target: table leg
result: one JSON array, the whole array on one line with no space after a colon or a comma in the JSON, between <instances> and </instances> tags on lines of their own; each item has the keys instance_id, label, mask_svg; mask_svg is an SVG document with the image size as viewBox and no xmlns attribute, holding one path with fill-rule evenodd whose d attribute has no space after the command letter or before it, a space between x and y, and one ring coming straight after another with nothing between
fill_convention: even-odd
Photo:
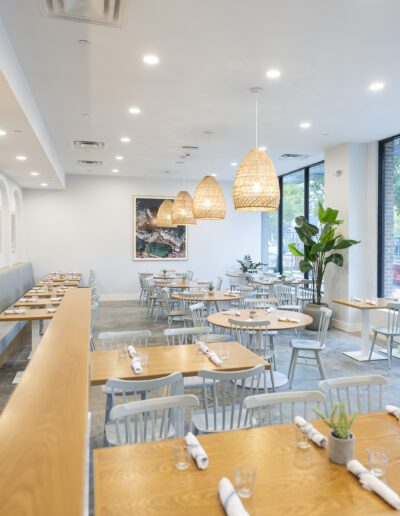
<instances>
[{"instance_id":1,"label":"table leg","mask_svg":"<svg viewBox=\"0 0 400 516\"><path fill-rule=\"evenodd\" d=\"M370 344L369 333L369 310L361 310L362 321L361 340L361 350L359 351L344 352L343 354L358 361L368 361L369 357ZM386 358L379 354L374 352L371 357L371 360L381 360Z\"/></svg>"},{"instance_id":2,"label":"table leg","mask_svg":"<svg viewBox=\"0 0 400 516\"><path fill-rule=\"evenodd\" d=\"M32 326L32 354L35 352L39 344L41 339L41 334L40 336L41 330L41 321L37 321L35 320L31 322Z\"/></svg>"}]
</instances>

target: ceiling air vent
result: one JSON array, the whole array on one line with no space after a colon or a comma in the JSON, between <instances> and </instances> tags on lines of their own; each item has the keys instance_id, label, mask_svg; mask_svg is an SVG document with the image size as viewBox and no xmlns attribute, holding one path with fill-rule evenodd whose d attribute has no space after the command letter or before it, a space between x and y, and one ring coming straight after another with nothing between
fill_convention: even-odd
<instances>
[{"instance_id":1,"label":"ceiling air vent","mask_svg":"<svg viewBox=\"0 0 400 516\"><path fill-rule=\"evenodd\" d=\"M199 148L200 147L196 146L183 145L181 148L185 150L198 150Z\"/></svg>"},{"instance_id":2,"label":"ceiling air vent","mask_svg":"<svg viewBox=\"0 0 400 516\"><path fill-rule=\"evenodd\" d=\"M77 160L78 165L90 167L91 166L100 166L102 165L102 161L90 160Z\"/></svg>"},{"instance_id":3,"label":"ceiling air vent","mask_svg":"<svg viewBox=\"0 0 400 516\"><path fill-rule=\"evenodd\" d=\"M49 17L72 21L99 24L111 26L122 26L123 16L126 0L40 0L41 5L45 15Z\"/></svg>"},{"instance_id":4,"label":"ceiling air vent","mask_svg":"<svg viewBox=\"0 0 400 516\"><path fill-rule=\"evenodd\" d=\"M72 147L81 150L102 150L106 147L104 142L95 141L77 140L73 140L72 143Z\"/></svg>"},{"instance_id":5,"label":"ceiling air vent","mask_svg":"<svg viewBox=\"0 0 400 516\"><path fill-rule=\"evenodd\" d=\"M296 159L301 160L305 159L309 157L309 155L305 155L292 153L284 153L286 154L282 154L279 159Z\"/></svg>"}]
</instances>

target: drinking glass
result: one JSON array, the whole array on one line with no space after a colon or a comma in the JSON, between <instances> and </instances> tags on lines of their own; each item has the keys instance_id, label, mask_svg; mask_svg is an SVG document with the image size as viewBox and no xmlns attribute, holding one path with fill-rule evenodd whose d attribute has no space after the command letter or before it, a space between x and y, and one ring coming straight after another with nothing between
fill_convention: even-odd
<instances>
[{"instance_id":1,"label":"drinking glass","mask_svg":"<svg viewBox=\"0 0 400 516\"><path fill-rule=\"evenodd\" d=\"M310 448L310 444L308 436L299 426L295 425L295 429L297 445L298 448L304 450Z\"/></svg>"},{"instance_id":2,"label":"drinking glass","mask_svg":"<svg viewBox=\"0 0 400 516\"><path fill-rule=\"evenodd\" d=\"M388 463L389 457L387 450L382 447L378 446L372 446L367 448L368 460L369 468L372 474L377 477L381 477L385 476Z\"/></svg>"},{"instance_id":3,"label":"drinking glass","mask_svg":"<svg viewBox=\"0 0 400 516\"><path fill-rule=\"evenodd\" d=\"M234 466L234 475L235 487L237 492L240 497L245 498L249 498L252 496L256 477L256 468L254 465L242 464Z\"/></svg>"},{"instance_id":4,"label":"drinking glass","mask_svg":"<svg viewBox=\"0 0 400 516\"><path fill-rule=\"evenodd\" d=\"M222 344L219 346L218 353L220 358L224 361L229 359L231 350L228 344Z\"/></svg>"},{"instance_id":5,"label":"drinking glass","mask_svg":"<svg viewBox=\"0 0 400 516\"><path fill-rule=\"evenodd\" d=\"M149 354L147 350L140 350L139 354L139 358L142 366L143 368L147 366L149 359Z\"/></svg>"},{"instance_id":6,"label":"drinking glass","mask_svg":"<svg viewBox=\"0 0 400 516\"><path fill-rule=\"evenodd\" d=\"M122 344L121 344L118 349L119 351L119 357L124 358L127 356L127 346Z\"/></svg>"},{"instance_id":7,"label":"drinking glass","mask_svg":"<svg viewBox=\"0 0 400 516\"><path fill-rule=\"evenodd\" d=\"M180 444L174 443L172 446L172 450L175 462L175 465L178 470L186 470L189 466L189 459L190 455L188 446L184 444Z\"/></svg>"}]
</instances>

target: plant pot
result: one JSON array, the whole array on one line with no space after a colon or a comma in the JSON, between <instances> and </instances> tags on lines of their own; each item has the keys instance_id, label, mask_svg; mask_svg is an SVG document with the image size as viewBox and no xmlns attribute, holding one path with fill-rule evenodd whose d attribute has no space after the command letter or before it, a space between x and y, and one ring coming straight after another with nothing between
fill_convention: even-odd
<instances>
[{"instance_id":1,"label":"plant pot","mask_svg":"<svg viewBox=\"0 0 400 516\"><path fill-rule=\"evenodd\" d=\"M324 307L328 307L328 304L324 303L318 304L310 303L306 305L305 305L303 309L303 313L312 317L313 321L310 325L306 326L306 329L316 331L318 331L319 327L320 320L321 314L321 308Z\"/></svg>"},{"instance_id":2,"label":"plant pot","mask_svg":"<svg viewBox=\"0 0 400 516\"><path fill-rule=\"evenodd\" d=\"M355 439L354 434L350 433L350 439L340 439L336 437L330 432L328 436L328 456L331 461L337 464L344 465L348 462L354 458L355 444Z\"/></svg>"},{"instance_id":3,"label":"plant pot","mask_svg":"<svg viewBox=\"0 0 400 516\"><path fill-rule=\"evenodd\" d=\"M211 296L212 296L216 293L213 291L208 291L208 295Z\"/></svg>"}]
</instances>

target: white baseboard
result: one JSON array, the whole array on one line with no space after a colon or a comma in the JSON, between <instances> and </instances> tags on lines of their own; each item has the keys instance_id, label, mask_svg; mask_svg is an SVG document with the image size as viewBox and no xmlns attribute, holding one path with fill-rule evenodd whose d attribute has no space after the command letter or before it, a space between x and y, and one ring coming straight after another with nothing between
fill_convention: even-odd
<instances>
[{"instance_id":1,"label":"white baseboard","mask_svg":"<svg viewBox=\"0 0 400 516\"><path fill-rule=\"evenodd\" d=\"M101 294L100 297L100 301L125 301L138 300L139 298L139 294L135 293L134 294L130 293L119 293L117 294Z\"/></svg>"}]
</instances>

